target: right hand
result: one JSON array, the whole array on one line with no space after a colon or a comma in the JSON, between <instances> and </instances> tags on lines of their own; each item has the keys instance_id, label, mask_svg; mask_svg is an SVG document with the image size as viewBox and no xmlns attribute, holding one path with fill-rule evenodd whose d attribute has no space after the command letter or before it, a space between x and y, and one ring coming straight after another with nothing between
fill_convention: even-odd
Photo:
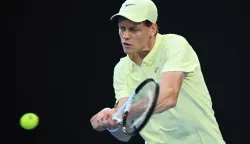
<instances>
[{"instance_id":1,"label":"right hand","mask_svg":"<svg viewBox=\"0 0 250 144\"><path fill-rule=\"evenodd\" d=\"M105 108L93 116L90 120L91 123L93 128L94 129L98 131L102 131L108 129L114 129L118 127L119 125L120 124L116 121L112 120L112 115L116 113L118 111L114 108L112 109L110 108Z\"/></svg>"}]
</instances>

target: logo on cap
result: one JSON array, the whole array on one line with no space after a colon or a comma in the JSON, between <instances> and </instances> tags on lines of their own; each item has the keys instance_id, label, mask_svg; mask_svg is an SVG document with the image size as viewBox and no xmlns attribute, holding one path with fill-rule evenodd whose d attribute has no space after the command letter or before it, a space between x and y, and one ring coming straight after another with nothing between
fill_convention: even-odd
<instances>
[{"instance_id":1,"label":"logo on cap","mask_svg":"<svg viewBox=\"0 0 250 144\"><path fill-rule=\"evenodd\" d=\"M126 4L125 7L132 5L136 5L134 4Z\"/></svg>"}]
</instances>

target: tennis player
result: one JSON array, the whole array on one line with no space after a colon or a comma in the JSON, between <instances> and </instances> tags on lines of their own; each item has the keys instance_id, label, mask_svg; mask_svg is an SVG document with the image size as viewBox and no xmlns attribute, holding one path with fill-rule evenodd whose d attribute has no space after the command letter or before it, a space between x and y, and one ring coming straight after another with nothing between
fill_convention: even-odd
<instances>
[{"instance_id":1,"label":"tennis player","mask_svg":"<svg viewBox=\"0 0 250 144\"><path fill-rule=\"evenodd\" d=\"M114 69L113 83L116 101L114 108L105 108L92 117L90 120L93 128L98 131L109 130L111 134L119 140L124 142L128 141L131 137L124 134L116 121L112 121L111 117L124 103L133 91L141 82L147 78L152 78L159 82L160 86L160 93L154 113L147 124L140 133L146 144L225 144L217 122L215 116L210 95L205 83L198 58L192 47L183 36L175 34L159 34L157 23L158 14L156 5L150 0L127 0L122 5L119 12L111 17L111 20L116 21L119 26L119 33L124 52L126 53L126 56L120 59Z\"/></svg>"}]
</instances>

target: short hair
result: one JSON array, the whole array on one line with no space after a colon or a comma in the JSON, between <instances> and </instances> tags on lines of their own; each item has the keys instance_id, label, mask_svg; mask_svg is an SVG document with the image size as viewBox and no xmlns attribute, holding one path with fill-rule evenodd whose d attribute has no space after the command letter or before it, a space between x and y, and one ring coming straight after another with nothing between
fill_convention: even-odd
<instances>
[{"instance_id":1,"label":"short hair","mask_svg":"<svg viewBox=\"0 0 250 144\"><path fill-rule=\"evenodd\" d=\"M154 24L148 20L144 20L146 21L139 22L138 24L143 23L146 27L150 27ZM116 20L117 22L121 20L130 20L122 16L117 16ZM156 36L159 30L158 24L156 22L157 26L157 30L155 34L155 36Z\"/></svg>"}]
</instances>

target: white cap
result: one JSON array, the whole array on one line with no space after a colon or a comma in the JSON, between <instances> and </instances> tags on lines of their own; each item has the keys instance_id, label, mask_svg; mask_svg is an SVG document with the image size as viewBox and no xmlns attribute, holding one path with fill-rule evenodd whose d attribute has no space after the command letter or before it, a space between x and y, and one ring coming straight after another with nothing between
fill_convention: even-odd
<instances>
[{"instance_id":1,"label":"white cap","mask_svg":"<svg viewBox=\"0 0 250 144\"><path fill-rule=\"evenodd\" d=\"M148 20L153 23L156 23L158 17L158 13L157 8L153 1L151 0L126 0L122 5L120 9L119 13L116 14L111 17L111 21L112 20L117 16L122 16L134 22L142 22L146 20Z\"/></svg>"}]
</instances>

